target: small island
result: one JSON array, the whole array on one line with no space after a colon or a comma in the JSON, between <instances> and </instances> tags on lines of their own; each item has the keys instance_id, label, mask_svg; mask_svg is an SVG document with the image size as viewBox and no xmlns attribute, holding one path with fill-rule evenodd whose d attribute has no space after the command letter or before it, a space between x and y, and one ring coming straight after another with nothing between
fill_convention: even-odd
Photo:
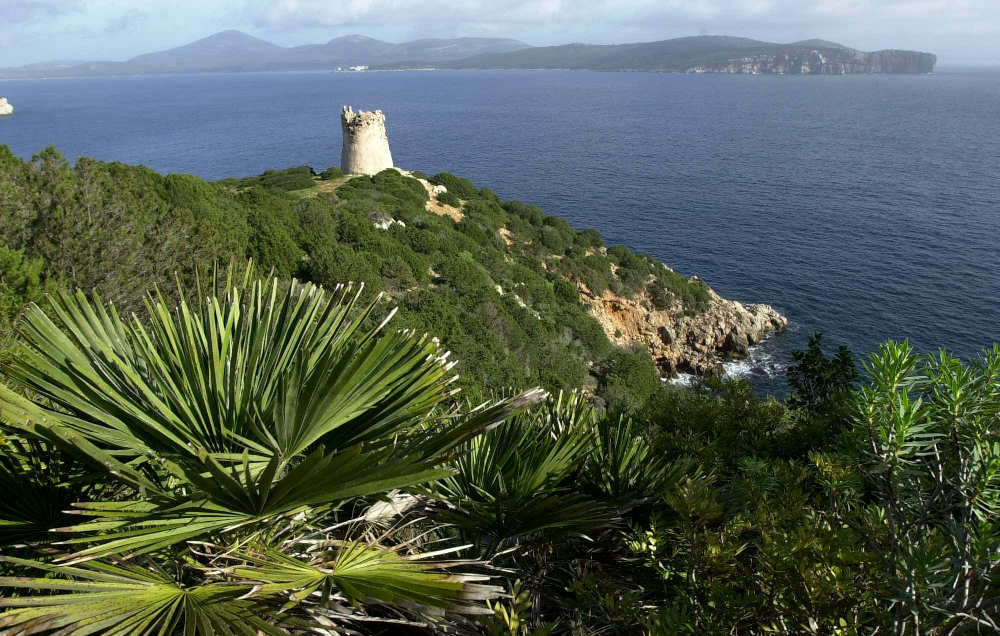
<instances>
[{"instance_id":1,"label":"small island","mask_svg":"<svg viewBox=\"0 0 1000 636\"><path fill-rule=\"evenodd\" d=\"M13 107L8 101L5 97L0 97L0 116L5 116L12 115L14 111Z\"/></svg>"}]
</instances>

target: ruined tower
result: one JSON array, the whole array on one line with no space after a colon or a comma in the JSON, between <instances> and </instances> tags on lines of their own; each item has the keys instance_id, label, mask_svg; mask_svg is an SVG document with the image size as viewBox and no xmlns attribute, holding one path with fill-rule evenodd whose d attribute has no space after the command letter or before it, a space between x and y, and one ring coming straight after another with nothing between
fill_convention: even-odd
<instances>
[{"instance_id":1,"label":"ruined tower","mask_svg":"<svg viewBox=\"0 0 1000 636\"><path fill-rule=\"evenodd\" d=\"M341 168L345 173L373 175L383 170L392 168L393 164L385 128L385 116L380 110L355 112L348 106L343 106L341 118L343 137L343 143L341 161Z\"/></svg>"}]
</instances>

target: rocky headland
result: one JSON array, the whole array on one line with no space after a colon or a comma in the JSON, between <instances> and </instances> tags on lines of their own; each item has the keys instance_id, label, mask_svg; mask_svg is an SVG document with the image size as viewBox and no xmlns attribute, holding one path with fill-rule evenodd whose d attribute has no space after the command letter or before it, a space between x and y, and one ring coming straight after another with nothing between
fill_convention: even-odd
<instances>
[{"instance_id":1,"label":"rocky headland","mask_svg":"<svg viewBox=\"0 0 1000 636\"><path fill-rule=\"evenodd\" d=\"M14 110L12 105L8 101L5 97L0 97L0 116L5 116L13 114Z\"/></svg>"},{"instance_id":2,"label":"rocky headland","mask_svg":"<svg viewBox=\"0 0 1000 636\"><path fill-rule=\"evenodd\" d=\"M784 329L789 320L767 304L746 304L720 297L713 289L707 287L708 301L700 311L694 311L676 296L664 295L672 299L668 305L659 308L648 291L632 296L622 295L607 289L597 296L583 282L566 279L575 284L587 313L596 320L609 340L615 345L630 349L638 347L646 349L663 376L672 377L682 372L703 376L723 374L722 362L746 359L752 346L758 344L774 332ZM429 195L425 210L460 222L464 217L460 207L442 204L437 197L448 190L445 186L432 184L425 179L419 179ZM500 227L498 236L508 248L517 243L517 237L505 227ZM499 294L514 293L516 302L527 307L515 293L498 286ZM405 176L414 176L411 171L399 170Z\"/></svg>"},{"instance_id":3,"label":"rocky headland","mask_svg":"<svg viewBox=\"0 0 1000 636\"><path fill-rule=\"evenodd\" d=\"M767 74L835 75L852 74L908 73L915 74L932 72L938 58L933 54L913 51L891 50L864 52L846 48L816 48L754 54L689 67L686 71L690 73Z\"/></svg>"},{"instance_id":4,"label":"rocky headland","mask_svg":"<svg viewBox=\"0 0 1000 636\"><path fill-rule=\"evenodd\" d=\"M662 309L655 309L647 293L630 299L606 290L597 297L583 285L578 285L582 301L613 343L628 348L638 345L647 349L660 371L669 377L681 372L704 376L722 373L722 362L748 358L749 349L788 324L788 319L766 304L745 305L737 301L725 299L709 288L709 305L701 312L690 312L678 301Z\"/></svg>"},{"instance_id":5,"label":"rocky headland","mask_svg":"<svg viewBox=\"0 0 1000 636\"><path fill-rule=\"evenodd\" d=\"M928 73L933 71L938 58L930 53L891 49L866 52L825 40L808 40L785 44L728 36L696 36L653 42L612 45L574 44L544 47L534 47L506 52L483 54L468 58L424 65L439 68L565 69L693 73L813 75L817 74ZM407 67L399 64L387 68Z\"/></svg>"}]
</instances>

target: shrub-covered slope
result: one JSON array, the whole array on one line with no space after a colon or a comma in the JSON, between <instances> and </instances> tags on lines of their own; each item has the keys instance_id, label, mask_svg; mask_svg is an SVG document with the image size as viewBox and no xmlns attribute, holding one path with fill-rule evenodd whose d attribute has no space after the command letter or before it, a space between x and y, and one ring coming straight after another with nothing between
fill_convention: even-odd
<instances>
[{"instance_id":1,"label":"shrub-covered slope","mask_svg":"<svg viewBox=\"0 0 1000 636\"><path fill-rule=\"evenodd\" d=\"M0 263L12 271L4 276L5 287L25 278L14 270L35 267L37 284L76 286L93 291L128 312L143 309L143 291L153 285L172 290L176 271L183 284L216 262L242 261L249 257L284 278L293 276L328 286L347 280L364 282L370 293L383 292L390 298L383 311L400 305L399 324L435 334L458 357L465 387L507 388L539 384L552 389L588 386L616 401L642 402L658 385L657 372L646 349L615 347L608 336L625 346L631 342L611 326L594 321L580 295L626 299L649 310L670 309L678 315L694 316L711 306L714 296L704 283L683 277L645 255L635 254L623 246L606 246L595 230L575 231L565 220L544 214L537 206L500 200L496 195L454 175L439 174L430 181L447 189L432 195L427 183L395 171L348 179L333 168L318 176L305 167L267 172L259 177L210 183L189 175L160 175L146 168L81 158L74 168L51 147L25 163L0 146L0 239L12 257ZM3 316L15 314L18 302L35 298L26 292L10 300ZM4 299L17 291L2 289Z\"/></svg>"}]
</instances>

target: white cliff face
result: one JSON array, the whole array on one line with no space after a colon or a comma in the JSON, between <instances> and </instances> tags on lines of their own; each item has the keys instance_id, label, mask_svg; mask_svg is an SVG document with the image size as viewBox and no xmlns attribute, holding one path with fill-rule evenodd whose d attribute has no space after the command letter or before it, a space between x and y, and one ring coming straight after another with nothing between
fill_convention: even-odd
<instances>
[{"instance_id":1,"label":"white cliff face","mask_svg":"<svg viewBox=\"0 0 1000 636\"><path fill-rule=\"evenodd\" d=\"M341 119L343 135L343 146L341 160L341 169L348 174L357 174L374 175L383 170L393 168L393 164L385 128L385 116L380 110L355 112L348 106L343 106Z\"/></svg>"},{"instance_id":2,"label":"white cliff face","mask_svg":"<svg viewBox=\"0 0 1000 636\"><path fill-rule=\"evenodd\" d=\"M14 110L5 97L0 97L0 116L9 115L13 114Z\"/></svg>"}]
</instances>

